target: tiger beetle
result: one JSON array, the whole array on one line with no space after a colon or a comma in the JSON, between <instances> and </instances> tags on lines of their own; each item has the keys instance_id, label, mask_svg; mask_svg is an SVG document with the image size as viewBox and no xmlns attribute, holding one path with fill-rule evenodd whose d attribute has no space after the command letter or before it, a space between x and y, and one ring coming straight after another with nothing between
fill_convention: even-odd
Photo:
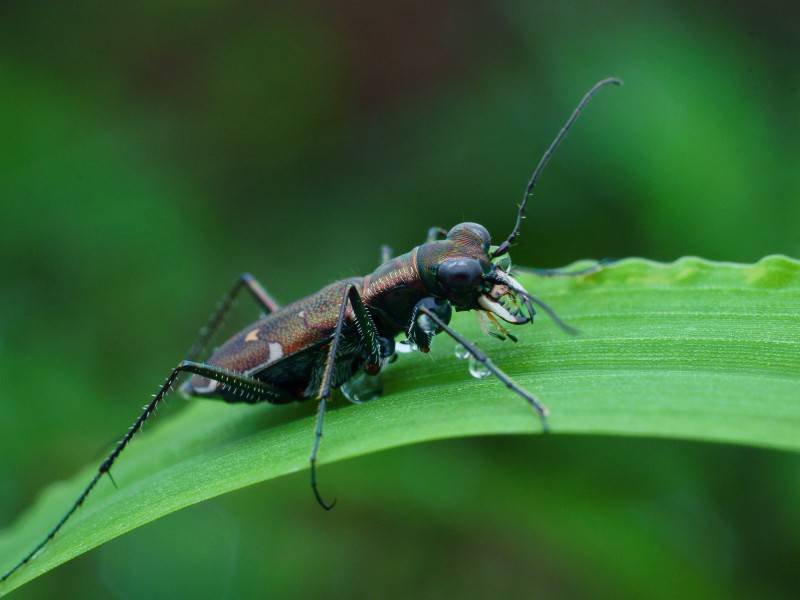
<instances>
[{"instance_id":1,"label":"tiger beetle","mask_svg":"<svg viewBox=\"0 0 800 600\"><path fill-rule=\"evenodd\" d=\"M380 394L379 373L401 348L428 352L434 336L443 332L452 337L464 352L530 405L540 419L543 433L548 430L546 407L533 395L517 384L479 349L450 327L451 312L475 310L495 328L494 336L516 340L497 319L516 326L534 321L534 305L541 307L565 332L574 333L544 302L527 292L510 273L509 248L517 239L529 198L539 175L587 103L598 90L610 84L621 85L620 79L608 78L597 82L583 97L536 166L527 185L510 235L495 247L486 228L476 223L460 223L447 231L437 227L429 229L426 242L399 256L392 257L389 247L383 247L381 265L369 275L337 281L311 295L283 307L249 274L241 275L210 318L184 359L173 368L155 395L99 467L95 475L60 520L32 550L0 578L1 583L34 558L51 541L84 502L104 475L111 477L111 467L183 374L191 376L179 387L185 396L220 399L230 402L283 404L314 397L319 403L310 458L310 484L317 502L328 511L336 502L327 503L318 490L316 466L326 408L333 388L340 388L349 401L360 402ZM246 289L264 313L263 318L245 328L216 349L206 361L199 360L241 291ZM584 275L598 269L599 265L580 271L530 269L538 275ZM406 337L402 347L394 339L402 334Z\"/></svg>"}]
</instances>

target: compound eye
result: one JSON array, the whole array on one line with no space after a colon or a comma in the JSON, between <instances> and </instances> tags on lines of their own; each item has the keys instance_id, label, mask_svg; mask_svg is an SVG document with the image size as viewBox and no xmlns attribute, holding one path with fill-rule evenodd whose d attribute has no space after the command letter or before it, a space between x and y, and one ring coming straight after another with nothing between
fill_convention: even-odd
<instances>
[{"instance_id":1,"label":"compound eye","mask_svg":"<svg viewBox=\"0 0 800 600\"><path fill-rule=\"evenodd\" d=\"M447 237L449 239L456 239L462 236L466 235L479 241L484 250L488 250L491 240L490 234L484 226L477 223L465 222L455 226L448 232Z\"/></svg>"},{"instance_id":2,"label":"compound eye","mask_svg":"<svg viewBox=\"0 0 800 600\"><path fill-rule=\"evenodd\" d=\"M479 261L471 258L462 258L460 259L453 259L446 261L439 266L437 277L446 290L453 291L457 293L478 289L482 281L483 270Z\"/></svg>"}]
</instances>

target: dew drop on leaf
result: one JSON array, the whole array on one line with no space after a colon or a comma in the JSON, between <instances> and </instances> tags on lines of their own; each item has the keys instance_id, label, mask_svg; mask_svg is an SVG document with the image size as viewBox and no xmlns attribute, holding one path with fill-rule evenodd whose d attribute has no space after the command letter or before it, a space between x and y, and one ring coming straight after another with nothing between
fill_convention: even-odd
<instances>
[{"instance_id":1,"label":"dew drop on leaf","mask_svg":"<svg viewBox=\"0 0 800 600\"><path fill-rule=\"evenodd\" d=\"M351 402L355 404L361 404L380 396L383 390L383 388L380 377L369 375L363 371L360 371L349 380L341 385L340 389L344 396Z\"/></svg>"},{"instance_id":2,"label":"dew drop on leaf","mask_svg":"<svg viewBox=\"0 0 800 600\"><path fill-rule=\"evenodd\" d=\"M487 377L491 375L491 373L487 367L478 361L472 356L469 361L469 372L471 376L478 379L482 379Z\"/></svg>"},{"instance_id":3,"label":"dew drop on leaf","mask_svg":"<svg viewBox=\"0 0 800 600\"><path fill-rule=\"evenodd\" d=\"M456 344L454 352L455 357L459 360L463 360L468 359L470 355L466 348L465 348L459 344Z\"/></svg>"},{"instance_id":4,"label":"dew drop on leaf","mask_svg":"<svg viewBox=\"0 0 800 600\"><path fill-rule=\"evenodd\" d=\"M395 349L397 353L410 353L418 351L418 346L407 341L397 342Z\"/></svg>"}]
</instances>

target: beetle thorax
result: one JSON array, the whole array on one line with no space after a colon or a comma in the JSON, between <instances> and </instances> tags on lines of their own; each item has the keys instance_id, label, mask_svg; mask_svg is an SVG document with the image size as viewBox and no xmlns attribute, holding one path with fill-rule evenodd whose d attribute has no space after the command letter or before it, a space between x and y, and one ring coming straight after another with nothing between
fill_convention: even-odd
<instances>
[{"instance_id":1,"label":"beetle thorax","mask_svg":"<svg viewBox=\"0 0 800 600\"><path fill-rule=\"evenodd\" d=\"M418 248L414 248L411 252L390 259L364 278L362 297L371 311L377 327L383 336L391 337L405 330L412 316L414 307L418 301L429 294L420 276L416 259Z\"/></svg>"}]
</instances>

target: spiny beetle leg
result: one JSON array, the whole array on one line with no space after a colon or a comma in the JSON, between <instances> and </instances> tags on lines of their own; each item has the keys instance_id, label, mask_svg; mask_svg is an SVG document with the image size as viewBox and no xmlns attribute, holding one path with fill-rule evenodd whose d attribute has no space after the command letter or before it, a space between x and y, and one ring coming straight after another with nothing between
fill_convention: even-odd
<instances>
[{"instance_id":1,"label":"spiny beetle leg","mask_svg":"<svg viewBox=\"0 0 800 600\"><path fill-rule=\"evenodd\" d=\"M380 335L377 328L356 287L351 285L346 290L342 306L346 307L348 302L352 308L358 334L366 344L368 348L369 357L364 365L364 370L371 374L375 374L381 369L382 349Z\"/></svg>"},{"instance_id":2,"label":"spiny beetle leg","mask_svg":"<svg viewBox=\"0 0 800 600\"><path fill-rule=\"evenodd\" d=\"M323 421L328 399L331 394L337 351L341 340L348 304L352 307L358 334L367 344L369 351L369 357L364 367L367 372L374 370L374 364L379 370L381 358L381 347L379 333L355 286L349 284L345 289L340 306L335 328L329 347L317 396L319 403L315 432L315 437L309 461L311 485L315 497L319 504L326 510L330 510L335 505L336 500L329 504L325 502L320 493L317 485L316 468L317 456L323 432Z\"/></svg>"},{"instance_id":3,"label":"spiny beetle leg","mask_svg":"<svg viewBox=\"0 0 800 600\"><path fill-rule=\"evenodd\" d=\"M100 465L97 472L80 494L69 509L41 541L20 561L0 577L0 583L5 581L19 569L30 561L50 542L85 501L104 474L110 476L110 470L117 459L133 438L142 428L146 421L150 418L182 372L194 373L218 381L253 397L257 394L265 400L274 400L284 398L285 393L268 384L255 379L207 364L184 360L173 369L152 399L143 407L143 411Z\"/></svg>"},{"instance_id":4,"label":"spiny beetle leg","mask_svg":"<svg viewBox=\"0 0 800 600\"><path fill-rule=\"evenodd\" d=\"M452 308L449 302L431 297L423 298L415 305L407 332L406 333L408 339L412 344L416 345L421 352L428 353L430 349L430 345L436 332L436 327L426 318L421 318L419 315L422 307L435 311L443 322L449 323L452 316Z\"/></svg>"},{"instance_id":5,"label":"spiny beetle leg","mask_svg":"<svg viewBox=\"0 0 800 600\"><path fill-rule=\"evenodd\" d=\"M419 311L427 316L441 329L467 350L473 358L484 366L508 388L526 400L538 414L541 421L543 432L548 432L549 428L547 420L548 409L531 394L522 388L492 362L484 353L445 323L436 313L425 306L420 306Z\"/></svg>"},{"instance_id":6,"label":"spiny beetle leg","mask_svg":"<svg viewBox=\"0 0 800 600\"><path fill-rule=\"evenodd\" d=\"M210 317L207 323L200 331L198 338L186 354L188 360L195 361L199 359L212 337L224 322L240 291L245 288L249 291L251 296L260 307L265 315L279 310L280 306L254 277L248 273L243 273L238 278L230 290L224 297Z\"/></svg>"},{"instance_id":7,"label":"spiny beetle leg","mask_svg":"<svg viewBox=\"0 0 800 600\"><path fill-rule=\"evenodd\" d=\"M290 397L286 392L266 382L249 376L212 365L185 360L181 362L178 368L182 371L198 375L220 383L225 387L230 388L247 403L256 403L264 401L273 403L283 401Z\"/></svg>"}]
</instances>

